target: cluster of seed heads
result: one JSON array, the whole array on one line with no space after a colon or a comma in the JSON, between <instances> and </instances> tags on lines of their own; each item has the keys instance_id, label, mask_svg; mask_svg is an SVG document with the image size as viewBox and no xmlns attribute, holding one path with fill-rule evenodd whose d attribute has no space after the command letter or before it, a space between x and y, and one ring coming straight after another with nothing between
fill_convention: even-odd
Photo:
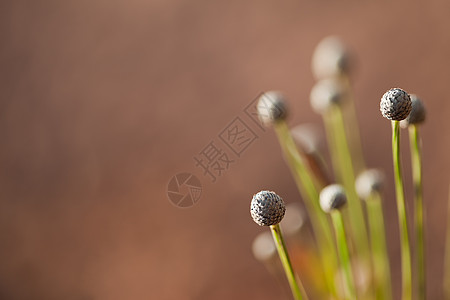
<instances>
[{"instance_id":1,"label":"cluster of seed heads","mask_svg":"<svg viewBox=\"0 0 450 300\"><path fill-rule=\"evenodd\" d=\"M286 119L287 115L287 109L283 95L281 93L274 91L269 91L260 96L257 106L258 117L262 123L266 126L270 126L282 120Z\"/></svg>"},{"instance_id":2,"label":"cluster of seed heads","mask_svg":"<svg viewBox=\"0 0 450 300\"><path fill-rule=\"evenodd\" d=\"M351 55L344 43L338 37L332 36L322 40L316 48L312 60L312 70L317 82L310 92L310 103L315 112L324 115L325 119L331 117L326 114L343 104L349 96L349 87L345 84L349 71ZM270 226L277 225L283 220L284 232L288 237L298 234L304 223L304 216L300 207L296 206L290 206L287 215L285 205L281 197L271 191L261 191L253 196L250 207L250 212L254 222L261 226ZM400 125L405 128L412 124L419 124L425 121L426 111L421 100L414 94L410 95L405 91L399 88L392 88L383 94L380 103L380 110L383 116L392 121L401 121ZM259 119L266 126L272 126L287 118L287 109L284 96L280 92L270 91L263 94L259 99L257 109ZM356 178L355 185L356 192L361 199L365 200L373 198L375 202L381 198L374 196L382 190L384 183L384 174L376 169L367 169ZM325 213L332 213L333 218L339 216L335 211L340 210L347 202L347 197L343 186L339 184L331 184L322 189L319 196L319 205ZM319 144L316 133L311 128L303 125L291 130L292 137L304 153L310 154L318 152ZM255 239L252 248L255 258L266 262L275 256L276 245L268 232L264 232ZM363 290L368 289L371 279L368 275L370 271L364 270L356 273L357 287ZM339 245L338 234L336 236L338 248L347 245L344 237ZM276 242L277 228L271 227ZM394 128L395 130L398 122L393 122ZM364 267L359 262L357 266ZM334 222L339 219L332 218ZM382 222L382 214L379 221Z\"/></svg>"},{"instance_id":3,"label":"cluster of seed heads","mask_svg":"<svg viewBox=\"0 0 450 300\"><path fill-rule=\"evenodd\" d=\"M320 198L320 206L324 212L328 213L334 210L338 210L346 204L347 198L344 190L342 186L338 184L331 184L321 190L319 198Z\"/></svg>"},{"instance_id":4,"label":"cluster of seed heads","mask_svg":"<svg viewBox=\"0 0 450 300\"><path fill-rule=\"evenodd\" d=\"M251 202L250 212L253 219L258 225L263 226L268 226L275 225L281 222L285 214L286 209L283 201L281 197L274 192L270 191L261 191L254 195Z\"/></svg>"},{"instance_id":5,"label":"cluster of seed heads","mask_svg":"<svg viewBox=\"0 0 450 300\"><path fill-rule=\"evenodd\" d=\"M407 92L399 88L393 88L388 91L382 96L380 104L380 111L384 117L390 120L396 121L400 121L406 118L410 114L412 107L411 99Z\"/></svg>"}]
</instances>

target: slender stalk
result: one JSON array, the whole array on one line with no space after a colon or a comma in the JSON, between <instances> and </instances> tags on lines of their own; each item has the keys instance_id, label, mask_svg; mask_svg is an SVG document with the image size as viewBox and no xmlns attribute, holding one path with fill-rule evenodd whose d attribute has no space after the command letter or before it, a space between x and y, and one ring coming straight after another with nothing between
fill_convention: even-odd
<instances>
[{"instance_id":1,"label":"slender stalk","mask_svg":"<svg viewBox=\"0 0 450 300\"><path fill-rule=\"evenodd\" d=\"M316 181L311 177L310 173L303 160L290 133L288 126L284 121L280 121L275 126L275 130L281 146L298 188L306 206L310 218L317 243L318 250L321 256L323 265L323 270L329 291L336 296L336 290L334 280L334 275L337 269L337 259L335 251L331 228L326 215L320 207L319 200L319 193Z\"/></svg>"},{"instance_id":2,"label":"slender stalk","mask_svg":"<svg viewBox=\"0 0 450 300\"><path fill-rule=\"evenodd\" d=\"M344 272L344 281L345 299L356 299L356 293L353 274L352 269L349 252L347 244L347 240L345 234L344 224L342 216L340 210L336 210L331 212L331 219L332 219L335 231L336 241L340 262Z\"/></svg>"},{"instance_id":3,"label":"slender stalk","mask_svg":"<svg viewBox=\"0 0 450 300\"><path fill-rule=\"evenodd\" d=\"M303 297L299 284L297 280L298 280L294 272L292 267L284 240L281 231L279 224L271 225L270 227L277 249L279 256L286 274L293 295L295 300L307 299L307 297Z\"/></svg>"},{"instance_id":4,"label":"slender stalk","mask_svg":"<svg viewBox=\"0 0 450 300\"><path fill-rule=\"evenodd\" d=\"M425 249L424 226L424 214L423 195L422 172L422 167L419 132L418 126L412 123L409 127L409 133L412 165L412 169L415 199L415 219L416 249L417 249L416 256L417 279L418 283L418 299L426 299L426 286Z\"/></svg>"},{"instance_id":5,"label":"slender stalk","mask_svg":"<svg viewBox=\"0 0 450 300\"><path fill-rule=\"evenodd\" d=\"M357 174L365 168L365 164L358 122L355 104L353 97L351 84L349 76L345 74L340 77L340 80L344 83L348 97L346 104L345 117L346 123L346 127L349 138L349 143L351 147L351 151L354 164L354 169Z\"/></svg>"},{"instance_id":6,"label":"slender stalk","mask_svg":"<svg viewBox=\"0 0 450 300\"><path fill-rule=\"evenodd\" d=\"M367 206L368 219L369 225L372 256L372 262L374 270L375 295L377 300L388 300L392 299L392 292L389 260L386 243L385 228L382 207L381 197L379 193L374 191L368 198L366 202Z\"/></svg>"},{"instance_id":7,"label":"slender stalk","mask_svg":"<svg viewBox=\"0 0 450 300\"><path fill-rule=\"evenodd\" d=\"M411 255L410 251L408 227L406 213L404 193L400 157L400 140L399 121L392 121L392 143L393 159L395 183L397 206L399 222L401 243L401 259L402 281L402 300L411 300L412 294Z\"/></svg>"},{"instance_id":8,"label":"slender stalk","mask_svg":"<svg viewBox=\"0 0 450 300\"><path fill-rule=\"evenodd\" d=\"M444 257L444 272L443 289L444 297L446 300L450 300L450 184L449 187L449 193L447 213L447 220L446 237L446 241Z\"/></svg>"},{"instance_id":9,"label":"slender stalk","mask_svg":"<svg viewBox=\"0 0 450 300\"><path fill-rule=\"evenodd\" d=\"M361 202L355 190L355 178L352 159L347 139L342 112L340 107L332 107L326 116L324 116L324 121L330 142L333 163L335 174L346 190L348 199L348 209L344 216L348 220L351 240L354 244L357 256L368 262L370 259L369 245L367 231Z\"/></svg>"}]
</instances>

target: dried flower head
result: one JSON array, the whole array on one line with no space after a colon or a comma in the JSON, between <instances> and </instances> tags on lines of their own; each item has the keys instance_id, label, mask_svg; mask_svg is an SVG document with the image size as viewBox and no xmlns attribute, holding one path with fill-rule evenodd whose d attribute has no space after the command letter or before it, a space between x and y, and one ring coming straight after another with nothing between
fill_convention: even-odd
<instances>
[{"instance_id":1,"label":"dried flower head","mask_svg":"<svg viewBox=\"0 0 450 300\"><path fill-rule=\"evenodd\" d=\"M323 39L317 46L314 52L312 59L312 68L313 74L316 79L322 79L331 77L335 77L340 75L348 73L349 69L351 55L347 48L340 38L334 36L330 36Z\"/></svg>"},{"instance_id":2,"label":"dried flower head","mask_svg":"<svg viewBox=\"0 0 450 300\"><path fill-rule=\"evenodd\" d=\"M285 205L281 197L274 192L270 191L261 191L254 195L251 202L250 212L253 219L258 225L263 226L268 226L275 225L281 222L285 214Z\"/></svg>"},{"instance_id":3,"label":"dried flower head","mask_svg":"<svg viewBox=\"0 0 450 300\"><path fill-rule=\"evenodd\" d=\"M362 172L357 178L355 183L355 187L358 194L361 199L366 199L374 192L380 192L383 187L384 183L384 174L380 170L374 169L369 169Z\"/></svg>"},{"instance_id":4,"label":"dried flower head","mask_svg":"<svg viewBox=\"0 0 450 300\"><path fill-rule=\"evenodd\" d=\"M346 198L345 192L342 186L338 184L331 184L322 189L320 193L320 205L323 211L328 213L335 209L339 209L345 205L347 201L347 196Z\"/></svg>"},{"instance_id":5,"label":"dried flower head","mask_svg":"<svg viewBox=\"0 0 450 300\"><path fill-rule=\"evenodd\" d=\"M424 122L426 117L426 110L424 105L420 98L416 95L415 94L411 94L410 96L412 104L412 108L410 113L406 119L402 120L400 124L403 128L407 128L410 124L419 124Z\"/></svg>"},{"instance_id":6,"label":"dried flower head","mask_svg":"<svg viewBox=\"0 0 450 300\"><path fill-rule=\"evenodd\" d=\"M399 88L393 88L388 91L382 96L380 104L380 111L384 117L390 120L396 121L400 121L404 119L408 116L411 111L412 107L411 99L407 92Z\"/></svg>"},{"instance_id":7,"label":"dried flower head","mask_svg":"<svg viewBox=\"0 0 450 300\"><path fill-rule=\"evenodd\" d=\"M279 121L284 120L287 116L287 109L283 95L281 93L274 91L269 91L260 96L257 106L258 117L262 123L266 126L270 126Z\"/></svg>"},{"instance_id":8,"label":"dried flower head","mask_svg":"<svg viewBox=\"0 0 450 300\"><path fill-rule=\"evenodd\" d=\"M322 114L329 110L333 105L340 105L346 99L345 93L345 89L339 81L335 79L325 79L318 81L312 89L310 95L310 102L313 109L316 113Z\"/></svg>"}]
</instances>

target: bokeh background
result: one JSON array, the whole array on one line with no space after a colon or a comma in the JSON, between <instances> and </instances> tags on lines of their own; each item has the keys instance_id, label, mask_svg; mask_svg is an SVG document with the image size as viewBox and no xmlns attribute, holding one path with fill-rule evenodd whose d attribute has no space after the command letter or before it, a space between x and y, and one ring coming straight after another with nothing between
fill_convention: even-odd
<instances>
[{"instance_id":1,"label":"bokeh background","mask_svg":"<svg viewBox=\"0 0 450 300\"><path fill-rule=\"evenodd\" d=\"M450 77L450 4L446 1L401 0L395 1L291 1L157 1L122 0L112 1L7 1L0 1L0 299L278 299L282 296L280 288L262 265L253 258L251 248L252 239L262 230L250 218L249 205L252 194L262 189L274 189L288 202L302 201L281 156L274 132L263 133L214 184L195 165L193 158L231 122L260 92L273 89L284 91L291 109L289 124L312 123L322 125L320 116L313 113L309 105L309 93L314 82L310 69L310 62L314 48L321 39L331 34L339 35L356 54L356 63L352 78L367 165L384 169L388 177L385 209L393 276L398 298L400 269L398 235L392 177L390 142L390 124L379 114L379 99L388 88L399 86L424 98L429 117L423 128L425 193L427 220L429 299L441 299L446 211L450 178L450 139L448 85ZM171 177L180 172L192 172L202 181L203 191L200 201L190 209L178 209L167 199L167 185ZM407 140L404 134L404 165L408 197L411 202Z\"/></svg>"}]
</instances>

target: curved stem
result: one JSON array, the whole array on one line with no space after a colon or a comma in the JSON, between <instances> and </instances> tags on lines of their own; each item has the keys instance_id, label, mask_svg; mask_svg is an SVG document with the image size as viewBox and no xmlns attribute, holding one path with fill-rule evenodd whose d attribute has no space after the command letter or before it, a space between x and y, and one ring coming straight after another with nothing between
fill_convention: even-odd
<instances>
[{"instance_id":1,"label":"curved stem","mask_svg":"<svg viewBox=\"0 0 450 300\"><path fill-rule=\"evenodd\" d=\"M340 211L336 210L331 212L331 216L334 226L337 246L340 262L344 272L344 282L346 299L356 299L356 294L354 280L349 252L345 232L343 219Z\"/></svg>"},{"instance_id":2,"label":"curved stem","mask_svg":"<svg viewBox=\"0 0 450 300\"><path fill-rule=\"evenodd\" d=\"M290 168L298 188L303 199L310 218L317 243L317 247L322 259L323 270L325 277L328 290L334 295L336 295L336 290L334 280L334 275L337 269L337 259L333 240L331 227L326 215L320 207L319 200L319 192L315 182L305 164L303 159L298 150L287 125L283 120L275 125L275 130L285 157Z\"/></svg>"},{"instance_id":3,"label":"curved stem","mask_svg":"<svg viewBox=\"0 0 450 300\"><path fill-rule=\"evenodd\" d=\"M395 183L398 215L401 243L401 259L402 281L402 300L411 300L412 295L411 262L408 227L406 213L401 167L400 156L400 140L399 121L392 121L392 141L393 159Z\"/></svg>"},{"instance_id":4,"label":"curved stem","mask_svg":"<svg viewBox=\"0 0 450 300\"><path fill-rule=\"evenodd\" d=\"M286 274L294 299L299 300L303 299L302 293L300 289L299 283L297 282L297 278L293 270L281 231L279 224L270 226L271 231L278 251L279 256Z\"/></svg>"},{"instance_id":5,"label":"curved stem","mask_svg":"<svg viewBox=\"0 0 450 300\"><path fill-rule=\"evenodd\" d=\"M343 114L341 108L337 106L331 108L324 117L324 121L327 133L329 139L334 171L336 176L343 185L347 192L348 202L348 209L344 214L344 218L348 220L349 238L355 247L356 257L363 259L366 263L370 262L370 255L367 231L361 202L355 190L355 176L352 155L350 151L343 118Z\"/></svg>"},{"instance_id":6,"label":"curved stem","mask_svg":"<svg viewBox=\"0 0 450 300\"><path fill-rule=\"evenodd\" d=\"M349 139L349 144L351 149L354 166L355 173L357 174L365 168L365 164L362 146L357 115L355 102L353 96L351 83L348 75L342 75L340 79L346 87L346 91L348 98L346 102L347 107L345 112L346 128L348 133Z\"/></svg>"}]
</instances>

